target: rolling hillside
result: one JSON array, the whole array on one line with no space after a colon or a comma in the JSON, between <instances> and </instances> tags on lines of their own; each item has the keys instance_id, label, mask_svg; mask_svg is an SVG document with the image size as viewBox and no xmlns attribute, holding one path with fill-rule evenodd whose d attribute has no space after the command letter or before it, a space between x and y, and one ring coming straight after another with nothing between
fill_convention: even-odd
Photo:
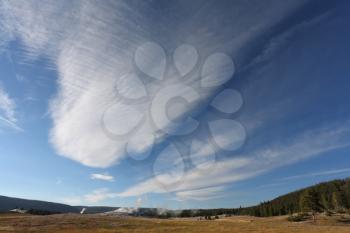
<instances>
[{"instance_id":1,"label":"rolling hillside","mask_svg":"<svg viewBox=\"0 0 350 233\"><path fill-rule=\"evenodd\" d=\"M101 213L114 210L118 208L118 207L93 206L72 206L64 204L42 201L25 199L9 197L5 196L0 196L0 212L7 212L10 210L17 208L21 208L25 210L33 209L36 210L41 210L56 213L79 213L83 208L87 208L86 209L85 213L92 214L97 213Z\"/></svg>"},{"instance_id":2,"label":"rolling hillside","mask_svg":"<svg viewBox=\"0 0 350 233\"><path fill-rule=\"evenodd\" d=\"M261 217L267 217L291 214L303 211L303 204L301 203L305 196L309 196L311 195L317 205L318 212L348 212L350 208L350 178L345 179L341 179L325 182L295 191L281 196L269 201L265 201L255 206L235 208L206 209L192 210L183 210L180 217L207 216L211 216L224 214L235 215L247 215Z\"/></svg>"},{"instance_id":3,"label":"rolling hillside","mask_svg":"<svg viewBox=\"0 0 350 233\"><path fill-rule=\"evenodd\" d=\"M270 201L264 202L256 206L240 209L236 209L236 213L242 215L250 215L266 217L271 216L276 216L281 215L290 214L303 211L303 204L301 203L306 195L313 195L313 199L314 198L320 212L326 211L339 212L347 212L350 207L350 178L346 179L336 180L325 182L290 193L279 197Z\"/></svg>"},{"instance_id":4,"label":"rolling hillside","mask_svg":"<svg viewBox=\"0 0 350 233\"><path fill-rule=\"evenodd\" d=\"M49 202L34 200L23 199L19 198L15 198L4 196L0 196L0 212L6 212L12 209L18 208L22 208L26 210L33 209L44 210L52 212L69 213L69 212L73 213L77 213L81 210L77 208L72 206L58 203Z\"/></svg>"}]
</instances>

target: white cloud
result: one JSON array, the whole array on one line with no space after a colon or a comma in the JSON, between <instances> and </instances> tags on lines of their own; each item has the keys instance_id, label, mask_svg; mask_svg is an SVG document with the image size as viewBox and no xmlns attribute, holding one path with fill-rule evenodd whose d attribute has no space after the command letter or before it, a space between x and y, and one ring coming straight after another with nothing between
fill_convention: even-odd
<instances>
[{"instance_id":1,"label":"white cloud","mask_svg":"<svg viewBox=\"0 0 350 233\"><path fill-rule=\"evenodd\" d=\"M212 187L200 189L191 190L176 192L176 196L178 200L182 201L187 200L200 200L198 201L208 200L220 197L224 195L224 191L227 189L223 186L218 186L216 187Z\"/></svg>"},{"instance_id":2,"label":"white cloud","mask_svg":"<svg viewBox=\"0 0 350 233\"><path fill-rule=\"evenodd\" d=\"M81 197L77 196L69 196L71 197L67 197L63 198L60 200L59 201L66 204L71 205L79 205L83 203L83 201Z\"/></svg>"},{"instance_id":3,"label":"white cloud","mask_svg":"<svg viewBox=\"0 0 350 233\"><path fill-rule=\"evenodd\" d=\"M326 152L350 146L350 142L346 139L350 134L350 128L348 123L338 125L332 125L316 130L310 130L282 144L276 144L269 146L260 147L250 154L223 160L216 162L215 167L211 167L211 169L203 172L202 170L195 168L187 172L184 176L182 180L178 177L173 178L168 176L162 177L167 174L159 174L154 177L139 183L131 187L118 195L121 196L139 196L147 193L184 192L196 189L203 189L214 186L220 186L254 177L263 173L279 167L295 163ZM160 184L158 180L166 181L170 184L175 183L178 185L171 185L167 186ZM179 178L182 182L172 182Z\"/></svg>"},{"instance_id":4,"label":"white cloud","mask_svg":"<svg viewBox=\"0 0 350 233\"><path fill-rule=\"evenodd\" d=\"M280 179L283 180L289 180L305 178L312 177L320 176L331 175L339 174L344 173L348 173L350 172L350 168L344 168L340 169L336 169L323 171L309 173L292 176L287 177Z\"/></svg>"},{"instance_id":5,"label":"white cloud","mask_svg":"<svg viewBox=\"0 0 350 233\"><path fill-rule=\"evenodd\" d=\"M91 174L90 177L91 179L96 180L102 180L112 182L114 181L114 177L110 175L106 174L101 174L93 173L95 174Z\"/></svg>"},{"instance_id":6,"label":"white cloud","mask_svg":"<svg viewBox=\"0 0 350 233\"><path fill-rule=\"evenodd\" d=\"M15 114L15 110L16 106L15 102L9 95L5 90L1 84L0 85L0 124L1 122L3 123L7 126L19 131L23 131L22 130L17 124L17 120Z\"/></svg>"},{"instance_id":7,"label":"white cloud","mask_svg":"<svg viewBox=\"0 0 350 233\"><path fill-rule=\"evenodd\" d=\"M251 177L254 173L241 173L238 171L244 169L251 164L251 160L247 158L234 158L229 160L218 162L209 170L193 169L188 172L183 176L183 174L170 176L166 173L164 174L160 174L153 178L147 180L135 185L123 192L118 195L123 197L128 196L137 196L142 195L148 193L159 193L174 192L178 191L198 189L219 185L225 183L236 181L246 178ZM161 181L162 183L158 182Z\"/></svg>"},{"instance_id":8,"label":"white cloud","mask_svg":"<svg viewBox=\"0 0 350 233\"><path fill-rule=\"evenodd\" d=\"M288 45L288 40L291 40L293 36L297 34L299 32L305 30L323 22L327 20L333 11L329 10L313 18L306 20L294 25L290 28L287 29L287 30L275 37L272 37L265 46L262 52L256 57L248 64L244 67L244 69L248 69L260 63L261 63L265 62L269 60L275 55L279 53L284 47Z\"/></svg>"},{"instance_id":9,"label":"white cloud","mask_svg":"<svg viewBox=\"0 0 350 233\"><path fill-rule=\"evenodd\" d=\"M340 169L327 170L323 171L313 172L302 174L290 176L279 179L280 182L278 182L267 184L262 185L257 187L259 189L264 188L268 188L278 186L288 185L291 180L295 180L299 179L310 178L320 176L329 176L341 174L346 174L350 173L350 168L342 168Z\"/></svg>"},{"instance_id":10,"label":"white cloud","mask_svg":"<svg viewBox=\"0 0 350 233\"><path fill-rule=\"evenodd\" d=\"M105 188L100 188L102 189L98 189L94 190L90 193L83 195L77 196L79 195L65 197L60 200L62 202L71 205L76 205L95 204L105 200L117 197L117 194L110 192L109 189Z\"/></svg>"},{"instance_id":11,"label":"white cloud","mask_svg":"<svg viewBox=\"0 0 350 233\"><path fill-rule=\"evenodd\" d=\"M4 90L2 86L0 86L0 108L2 111L5 117L10 121L15 122L17 121L15 117L15 104L13 100L9 97L8 93Z\"/></svg>"},{"instance_id":12,"label":"white cloud","mask_svg":"<svg viewBox=\"0 0 350 233\"><path fill-rule=\"evenodd\" d=\"M51 114L53 121L53 127L50 136L50 140L59 154L88 166L97 167L107 167L117 163L125 157L125 145L131 138L120 138L116 139L107 135L102 126L101 121L104 111L113 103L120 104L115 98L115 83L118 78L125 74L133 71L133 53L139 45L150 40L162 42L165 48L174 48L184 41L196 45L201 56L206 56L218 50L237 53L236 59L240 59L246 45L270 27L277 23L302 3L291 1L281 3L277 1L272 3L270 7L265 7L266 3L257 0L255 4L240 3L232 6L231 10L239 14L216 14L220 4L207 5L203 8L202 3L190 3L186 1L182 3L175 4L179 15L187 16L188 9L197 9L191 21L176 20L165 18L156 22L145 9L152 9L152 7L135 7L126 2L114 2L102 4L97 4L93 1L43 1L39 4L35 1L1 1L0 8L2 24L7 25L4 29L11 38L17 37L23 42L28 60L43 54L48 55L58 72L58 93L51 105ZM136 140L145 138L153 134L157 142L161 142L164 136L152 127L152 120L146 119L144 130L137 134ZM220 35L210 32L218 29L217 22L232 22L230 31L224 30ZM151 146L152 142L148 141L142 144L134 143L130 150L142 153ZM131 118L131 114L115 114L115 128L123 127L123 120ZM148 84L150 96L154 95L163 86L156 88ZM145 105L141 105L136 108L140 112L145 112ZM193 105L181 110L185 113L191 110ZM210 15L215 14L216 20L212 21ZM234 18L239 17L239 22ZM261 11L263 5L265 10ZM152 12L156 14L162 12Z\"/></svg>"},{"instance_id":13,"label":"white cloud","mask_svg":"<svg viewBox=\"0 0 350 233\"><path fill-rule=\"evenodd\" d=\"M100 202L107 199L116 197L117 195L113 193L110 193L108 189L107 188L104 188L95 190L91 193L84 196L84 200L90 203L95 203Z\"/></svg>"}]
</instances>

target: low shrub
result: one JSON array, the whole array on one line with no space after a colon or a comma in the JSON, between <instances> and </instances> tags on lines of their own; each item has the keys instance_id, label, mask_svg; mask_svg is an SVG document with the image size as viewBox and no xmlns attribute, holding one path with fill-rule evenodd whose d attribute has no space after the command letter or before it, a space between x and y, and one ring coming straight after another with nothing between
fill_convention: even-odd
<instances>
[{"instance_id":1,"label":"low shrub","mask_svg":"<svg viewBox=\"0 0 350 233\"><path fill-rule=\"evenodd\" d=\"M295 222L299 222L304 221L309 217L308 214L302 213L300 213L296 215L292 215L287 218L288 221Z\"/></svg>"},{"instance_id":2,"label":"low shrub","mask_svg":"<svg viewBox=\"0 0 350 233\"><path fill-rule=\"evenodd\" d=\"M325 213L326 216L332 216L334 214L330 211L328 209Z\"/></svg>"}]
</instances>

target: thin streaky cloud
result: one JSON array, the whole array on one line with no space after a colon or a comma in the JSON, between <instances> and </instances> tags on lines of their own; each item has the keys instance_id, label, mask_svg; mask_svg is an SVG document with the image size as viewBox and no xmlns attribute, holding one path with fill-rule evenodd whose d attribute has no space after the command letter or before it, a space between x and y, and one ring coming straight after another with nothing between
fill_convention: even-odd
<instances>
[{"instance_id":1,"label":"thin streaky cloud","mask_svg":"<svg viewBox=\"0 0 350 233\"><path fill-rule=\"evenodd\" d=\"M336 169L323 171L308 173L292 176L290 176L279 179L280 182L272 183L259 186L258 185L258 189L266 188L270 188L278 186L288 185L289 184L288 181L292 180L296 180L298 179L315 177L319 176L336 175L344 173L350 173L350 168L344 168L342 169Z\"/></svg>"},{"instance_id":2,"label":"thin streaky cloud","mask_svg":"<svg viewBox=\"0 0 350 233\"><path fill-rule=\"evenodd\" d=\"M309 130L292 139L288 143L280 144L273 144L269 146L265 146L258 148L250 155L242 155L239 157L218 161L212 169L206 173L197 169L193 169L187 172L185 178L181 184L165 189L156 181L164 179L162 174L139 183L127 189L123 192L119 193L119 196L136 196L151 193L178 192L196 189L207 188L213 186L220 186L225 185L239 181L246 180L270 171L276 168L293 164L324 153L350 146L350 143L344 139L346 135L350 135L350 129L349 124L344 123L336 126L334 125L320 129L314 130ZM168 183L172 183L171 179ZM176 176L174 179L178 179Z\"/></svg>"},{"instance_id":3,"label":"thin streaky cloud","mask_svg":"<svg viewBox=\"0 0 350 233\"><path fill-rule=\"evenodd\" d=\"M16 110L16 106L15 102L9 95L4 88L0 82L0 122L4 123L7 126L18 131L23 131L23 129L17 125Z\"/></svg>"},{"instance_id":4,"label":"thin streaky cloud","mask_svg":"<svg viewBox=\"0 0 350 233\"><path fill-rule=\"evenodd\" d=\"M107 199L116 197L116 194L112 193L109 192L109 189L105 188L102 188L100 189L95 190L91 193L87 194L84 196L84 200L90 203L96 203Z\"/></svg>"},{"instance_id":5,"label":"thin streaky cloud","mask_svg":"<svg viewBox=\"0 0 350 233\"><path fill-rule=\"evenodd\" d=\"M67 204L74 205L85 204L83 203L93 204L109 199L117 197L118 196L114 193L110 192L108 188L99 188L101 189L96 189L84 195L80 195L72 196L65 197L61 199L62 202Z\"/></svg>"},{"instance_id":6,"label":"thin streaky cloud","mask_svg":"<svg viewBox=\"0 0 350 233\"><path fill-rule=\"evenodd\" d=\"M60 199L59 202L60 202L70 205L78 205L82 204L83 201L81 197L77 196L68 196L70 197L65 197Z\"/></svg>"},{"instance_id":7,"label":"thin streaky cloud","mask_svg":"<svg viewBox=\"0 0 350 233\"><path fill-rule=\"evenodd\" d=\"M111 175L105 174L101 174L95 173L90 175L90 179L95 180L100 180L112 182L116 179Z\"/></svg>"},{"instance_id":8,"label":"thin streaky cloud","mask_svg":"<svg viewBox=\"0 0 350 233\"><path fill-rule=\"evenodd\" d=\"M176 199L180 201L192 200L196 200L201 201L219 198L225 196L223 195L227 195L227 191L225 186L219 186L217 187L212 187L201 189L190 190L177 192L176 195Z\"/></svg>"},{"instance_id":9,"label":"thin streaky cloud","mask_svg":"<svg viewBox=\"0 0 350 233\"><path fill-rule=\"evenodd\" d=\"M20 127L15 123L1 116L0 117L0 121L1 121L7 126L15 130L23 132L24 130L24 129Z\"/></svg>"},{"instance_id":10,"label":"thin streaky cloud","mask_svg":"<svg viewBox=\"0 0 350 233\"><path fill-rule=\"evenodd\" d=\"M345 168L341 169L338 169L323 171L316 172L303 174L292 176L287 177L280 179L283 180L290 180L304 178L320 176L331 175L339 174L344 173L348 173L350 172L350 168Z\"/></svg>"}]
</instances>

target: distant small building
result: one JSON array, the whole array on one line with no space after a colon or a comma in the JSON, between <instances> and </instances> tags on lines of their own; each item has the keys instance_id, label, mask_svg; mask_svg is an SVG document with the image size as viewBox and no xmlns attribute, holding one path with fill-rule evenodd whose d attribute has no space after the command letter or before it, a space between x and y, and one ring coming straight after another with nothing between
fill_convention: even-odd
<instances>
[{"instance_id":1,"label":"distant small building","mask_svg":"<svg viewBox=\"0 0 350 233\"><path fill-rule=\"evenodd\" d=\"M16 208L11 210L9 211L11 212L24 214L27 213L27 210L25 210Z\"/></svg>"}]
</instances>

